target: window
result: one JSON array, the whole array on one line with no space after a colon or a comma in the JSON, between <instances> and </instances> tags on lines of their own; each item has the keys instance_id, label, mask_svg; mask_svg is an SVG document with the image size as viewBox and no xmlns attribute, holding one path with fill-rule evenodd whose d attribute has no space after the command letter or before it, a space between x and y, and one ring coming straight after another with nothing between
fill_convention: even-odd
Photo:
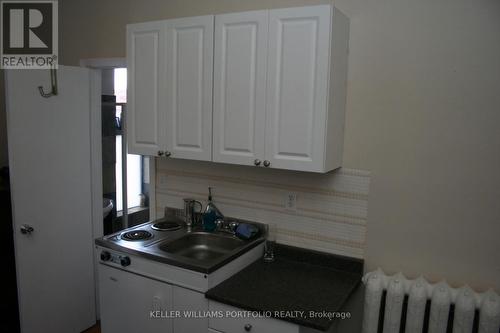
<instances>
[{"instance_id":1,"label":"window","mask_svg":"<svg viewBox=\"0 0 500 333\"><path fill-rule=\"evenodd\" d=\"M126 103L127 101L127 69L125 68L118 68L114 69L114 91L116 98L116 102L119 103Z\"/></svg>"},{"instance_id":2,"label":"window","mask_svg":"<svg viewBox=\"0 0 500 333\"><path fill-rule=\"evenodd\" d=\"M143 181L142 176L142 157L139 155L127 154L126 162L127 164L127 203L128 209L140 206L141 204L142 185ZM122 135L116 135L116 168L115 172L116 176L116 199L117 211L123 211L123 193L122 172L123 168L122 153L122 146L123 144ZM127 68L118 68L114 70L114 91L117 103L126 103L127 83ZM116 117L121 125L122 113L122 106L118 105L116 108Z\"/></svg>"}]
</instances>

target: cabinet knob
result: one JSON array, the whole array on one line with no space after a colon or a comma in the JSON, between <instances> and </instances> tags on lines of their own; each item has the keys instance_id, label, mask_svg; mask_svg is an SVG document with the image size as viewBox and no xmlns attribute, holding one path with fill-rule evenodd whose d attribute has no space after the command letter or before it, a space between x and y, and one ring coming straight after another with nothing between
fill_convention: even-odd
<instances>
[{"instance_id":1,"label":"cabinet knob","mask_svg":"<svg viewBox=\"0 0 500 333\"><path fill-rule=\"evenodd\" d=\"M269 167L271 163L269 162L271 161L265 160L263 164L265 167Z\"/></svg>"},{"instance_id":2,"label":"cabinet knob","mask_svg":"<svg viewBox=\"0 0 500 333\"><path fill-rule=\"evenodd\" d=\"M257 166L259 166L261 164L261 160L257 159L254 160L254 165Z\"/></svg>"},{"instance_id":3,"label":"cabinet knob","mask_svg":"<svg viewBox=\"0 0 500 333\"><path fill-rule=\"evenodd\" d=\"M158 151L157 155L158 153L158 156L163 156L164 154L164 152L162 151Z\"/></svg>"},{"instance_id":4,"label":"cabinet knob","mask_svg":"<svg viewBox=\"0 0 500 333\"><path fill-rule=\"evenodd\" d=\"M171 156L171 152L167 151L166 150L165 155L166 157L170 157Z\"/></svg>"},{"instance_id":5,"label":"cabinet knob","mask_svg":"<svg viewBox=\"0 0 500 333\"><path fill-rule=\"evenodd\" d=\"M245 324L244 329L246 332L250 332L252 328L252 325L250 324Z\"/></svg>"}]
</instances>

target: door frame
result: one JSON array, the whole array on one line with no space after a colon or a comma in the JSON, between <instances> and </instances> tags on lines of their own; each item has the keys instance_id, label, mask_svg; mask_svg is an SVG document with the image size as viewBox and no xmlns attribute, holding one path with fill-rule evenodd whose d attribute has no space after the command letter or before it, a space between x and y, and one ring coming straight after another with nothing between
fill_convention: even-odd
<instances>
[{"instance_id":1,"label":"door frame","mask_svg":"<svg viewBox=\"0 0 500 333\"><path fill-rule=\"evenodd\" d=\"M104 69L127 68L127 62L125 57L117 57L115 58L92 58L80 59L80 66L95 69L100 71ZM149 212L150 220L155 220L156 218L156 160L153 155L148 157L150 158L149 165L149 181L150 179L149 187L150 191L149 196L149 204L150 202ZM91 123L98 133L99 136L101 132L101 124L100 109L99 111L99 117L93 123L91 118ZM95 156L102 160L102 150L101 143L99 140L99 147L95 148L100 150L95 152L100 156ZM94 233L95 238L103 236L103 231L99 229L99 226L96 226L96 230L100 230L100 235L95 235ZM99 180L102 188L102 168L99 168L100 177ZM102 222L100 227L102 230ZM102 215L102 208L101 210L101 217Z\"/></svg>"}]
</instances>

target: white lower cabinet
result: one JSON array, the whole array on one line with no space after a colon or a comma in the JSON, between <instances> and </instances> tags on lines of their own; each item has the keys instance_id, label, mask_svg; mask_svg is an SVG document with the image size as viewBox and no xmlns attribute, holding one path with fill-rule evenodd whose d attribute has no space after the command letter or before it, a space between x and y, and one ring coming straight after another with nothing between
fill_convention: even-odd
<instances>
[{"instance_id":1,"label":"white lower cabinet","mask_svg":"<svg viewBox=\"0 0 500 333\"><path fill-rule=\"evenodd\" d=\"M208 302L203 293L176 286L174 284L173 289L173 304L174 311L179 311L180 316L175 318L173 324L174 332L179 333L185 332L196 333L205 333L208 326L208 317L199 315L205 313L208 309Z\"/></svg>"},{"instance_id":2,"label":"white lower cabinet","mask_svg":"<svg viewBox=\"0 0 500 333\"><path fill-rule=\"evenodd\" d=\"M200 315L208 311L208 302L203 293L152 279L129 272L103 265L99 265L101 320L101 329L103 333L133 333L142 332L181 333L185 332L194 333L206 333L208 325L208 318Z\"/></svg>"},{"instance_id":3,"label":"white lower cabinet","mask_svg":"<svg viewBox=\"0 0 500 333\"><path fill-rule=\"evenodd\" d=\"M99 280L101 327L102 333L122 333L155 332L169 333L173 332L172 318L165 318L165 314L172 310L172 285L118 269L103 265L99 265Z\"/></svg>"},{"instance_id":4,"label":"white lower cabinet","mask_svg":"<svg viewBox=\"0 0 500 333\"><path fill-rule=\"evenodd\" d=\"M109 259L99 259L98 271L101 329L101 333L206 333L209 326L209 301L205 297L205 292L225 280L262 256L264 244L259 244L252 249L236 258L214 272L206 274L136 256L114 251L108 248L97 247L97 251L100 255L107 254ZM122 261L128 257L128 263L124 267Z\"/></svg>"},{"instance_id":5,"label":"white lower cabinet","mask_svg":"<svg viewBox=\"0 0 500 333\"><path fill-rule=\"evenodd\" d=\"M301 326L272 318L255 318L251 316L244 316L245 310L220 303L219 302L209 301L209 309L211 313L220 312L222 316L212 316L209 320L209 333L244 333L248 332L257 333L299 333Z\"/></svg>"}]
</instances>

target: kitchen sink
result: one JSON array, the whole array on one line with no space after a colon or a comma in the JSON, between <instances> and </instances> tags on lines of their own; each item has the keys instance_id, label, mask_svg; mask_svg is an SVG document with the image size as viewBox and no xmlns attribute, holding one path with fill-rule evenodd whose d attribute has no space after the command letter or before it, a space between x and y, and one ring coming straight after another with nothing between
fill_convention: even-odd
<instances>
[{"instance_id":1,"label":"kitchen sink","mask_svg":"<svg viewBox=\"0 0 500 333\"><path fill-rule=\"evenodd\" d=\"M248 252L264 242L265 228L259 223L253 224L259 228L259 235L249 240L241 239L226 230L219 230L212 232L206 232L200 227L188 228L177 220L162 219L160 220L152 221L105 236L96 240L97 245L123 253L123 258L127 254L139 256L148 259L184 268L201 273L209 274ZM109 261L105 255L103 261ZM170 228L171 223L174 227Z\"/></svg>"},{"instance_id":2,"label":"kitchen sink","mask_svg":"<svg viewBox=\"0 0 500 333\"><path fill-rule=\"evenodd\" d=\"M176 240L162 244L159 248L163 251L172 254L197 260L202 261L211 261L228 254L240 248L245 246L247 242L230 235L217 234L204 232L192 232Z\"/></svg>"}]
</instances>

